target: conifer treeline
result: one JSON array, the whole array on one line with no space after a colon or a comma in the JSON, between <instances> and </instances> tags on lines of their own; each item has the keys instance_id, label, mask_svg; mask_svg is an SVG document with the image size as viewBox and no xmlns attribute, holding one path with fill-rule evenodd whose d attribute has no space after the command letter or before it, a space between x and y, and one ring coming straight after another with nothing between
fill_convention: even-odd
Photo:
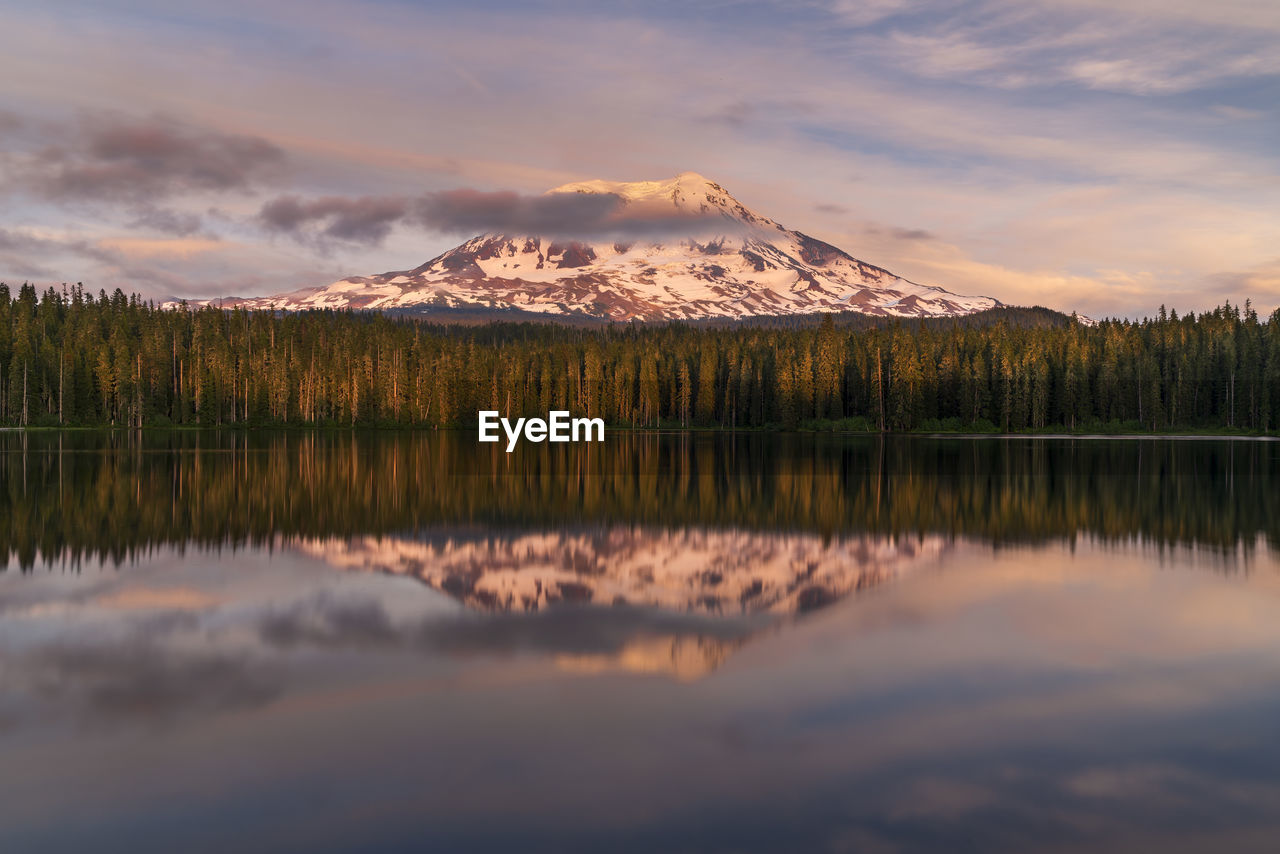
<instances>
[{"instance_id":1,"label":"conifer treeline","mask_svg":"<svg viewBox=\"0 0 1280 854\"><path fill-rule=\"evenodd\" d=\"M563 408L620 426L796 427L817 421L842 421L851 428L898 430L968 427L1005 430L1124 428L1155 430L1199 428L1275 431L1280 423L1280 309L1262 320L1251 307L1225 306L1198 316L1162 312L1155 319L1052 326L944 322L848 329L827 321L810 328L717 328L677 325L589 329L510 323L475 327L443 326L373 315L329 311L282 315L241 310L163 310L119 291L94 297L79 286L38 292L26 284L14 295L0 284L0 423L12 425L306 424L472 426L480 408L519 417Z\"/></svg>"},{"instance_id":2,"label":"conifer treeline","mask_svg":"<svg viewBox=\"0 0 1280 854\"><path fill-rule=\"evenodd\" d=\"M462 431L155 431L0 433L0 569L14 557L20 567L97 557L119 564L161 547L266 547L295 540L397 535L436 539L517 537L528 531L602 530L615 525L666 530L701 528L810 532L829 537L943 535L1002 545L1090 537L1111 543L1204 547L1246 559L1261 545L1280 555L1280 446L1265 442L1137 440L951 440L920 436L617 432L603 445L522 445L511 455ZM1211 567L1219 562L1202 553L1197 562Z\"/></svg>"}]
</instances>

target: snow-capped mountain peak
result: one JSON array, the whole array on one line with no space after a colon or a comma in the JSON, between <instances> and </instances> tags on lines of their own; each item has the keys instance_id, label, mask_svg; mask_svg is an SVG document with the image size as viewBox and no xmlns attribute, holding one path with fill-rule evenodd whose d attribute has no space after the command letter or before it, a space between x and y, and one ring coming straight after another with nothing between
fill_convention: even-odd
<instances>
[{"instance_id":1,"label":"snow-capped mountain peak","mask_svg":"<svg viewBox=\"0 0 1280 854\"><path fill-rule=\"evenodd\" d=\"M615 321L723 318L844 311L893 316L957 316L999 306L991 297L968 297L908 281L819 240L787 228L743 205L720 185L693 171L662 181L616 182L597 180L569 183L546 192L548 197L581 194L617 199L592 208L601 211L585 234L565 235L491 233L479 235L411 270L344 279L331 285L272 297L210 301L218 305L289 310L347 308L428 312L443 309L513 310L551 316L586 316Z\"/></svg>"},{"instance_id":2,"label":"snow-capped mountain peak","mask_svg":"<svg viewBox=\"0 0 1280 854\"><path fill-rule=\"evenodd\" d=\"M621 219L638 218L647 215L659 216L672 214L699 217L718 214L727 222L736 222L746 226L777 226L772 221L760 216L747 208L722 187L696 172L685 172L670 179L661 181L617 182L594 180L566 184L547 191L546 195L574 193L617 196L622 202Z\"/></svg>"},{"instance_id":3,"label":"snow-capped mountain peak","mask_svg":"<svg viewBox=\"0 0 1280 854\"><path fill-rule=\"evenodd\" d=\"M656 181L621 182L607 181L598 179L565 184L548 190L547 194L568 193L612 194L631 202L644 202L648 201L667 202L680 206L688 203L689 199L700 200L709 196L731 198L723 188L696 172L688 171L666 180Z\"/></svg>"}]
</instances>

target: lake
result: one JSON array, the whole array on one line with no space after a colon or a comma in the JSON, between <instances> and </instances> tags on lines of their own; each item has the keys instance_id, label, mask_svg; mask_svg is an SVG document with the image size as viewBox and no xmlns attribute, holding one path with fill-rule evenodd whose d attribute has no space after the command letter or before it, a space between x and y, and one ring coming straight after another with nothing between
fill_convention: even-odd
<instances>
[{"instance_id":1,"label":"lake","mask_svg":"<svg viewBox=\"0 0 1280 854\"><path fill-rule=\"evenodd\" d=\"M0 433L0 685L0 850L7 851L951 851L1275 851L1280 834L1280 442L1239 440L967 438L609 432L603 445L521 445L510 455L465 433L147 432Z\"/></svg>"}]
</instances>

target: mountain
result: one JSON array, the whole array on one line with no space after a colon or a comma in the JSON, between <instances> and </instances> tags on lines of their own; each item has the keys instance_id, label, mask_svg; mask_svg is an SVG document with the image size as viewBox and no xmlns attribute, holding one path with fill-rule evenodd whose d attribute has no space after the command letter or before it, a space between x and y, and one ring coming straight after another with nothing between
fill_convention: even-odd
<instances>
[{"instance_id":1,"label":"mountain","mask_svg":"<svg viewBox=\"0 0 1280 854\"><path fill-rule=\"evenodd\" d=\"M514 637L552 652L559 667L577 673L623 672L665 674L685 682L707 676L747 641L780 625L935 564L952 547L943 537L823 536L795 532L769 533L730 529L663 529L629 525L595 529L514 532L504 536L485 531L394 536L301 540L292 547L337 569L411 577L453 598L469 610L510 619L498 625L482 622L475 630L487 636ZM555 630L537 620L572 619Z\"/></svg>"},{"instance_id":2,"label":"mountain","mask_svg":"<svg viewBox=\"0 0 1280 854\"><path fill-rule=\"evenodd\" d=\"M535 235L481 234L411 270L348 278L323 288L310 288L276 296L202 301L216 305L285 310L326 308L424 312L501 312L620 321L731 318L837 311L883 316L930 317L966 315L1001 305L994 298L963 296L907 280L747 209L722 187L695 173L687 172L667 181L625 183L594 181L566 184L546 194L597 194L618 199L614 233L583 240L559 240Z\"/></svg>"},{"instance_id":3,"label":"mountain","mask_svg":"<svg viewBox=\"0 0 1280 854\"><path fill-rule=\"evenodd\" d=\"M564 604L645 607L676 613L718 616L771 614L778 616L797 615L832 604L856 592L885 583L939 557L946 549L945 541L938 537L896 538L868 535L827 539L811 533L767 534L742 530L669 530L617 525L608 529L532 531L507 537L469 536L455 532L433 537L358 537L345 540L302 540L296 548L335 567L413 577L474 609L490 612L534 612Z\"/></svg>"}]
</instances>

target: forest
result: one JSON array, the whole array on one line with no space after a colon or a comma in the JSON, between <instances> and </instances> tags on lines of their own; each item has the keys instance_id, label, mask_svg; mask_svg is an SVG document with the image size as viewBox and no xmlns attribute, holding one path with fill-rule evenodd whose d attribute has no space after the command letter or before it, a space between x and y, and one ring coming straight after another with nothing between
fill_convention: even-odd
<instances>
[{"instance_id":1,"label":"forest","mask_svg":"<svg viewBox=\"0 0 1280 854\"><path fill-rule=\"evenodd\" d=\"M220 430L14 431L0 433L0 571L6 556L24 570L45 562L75 566L100 560L119 565L161 548L273 547L299 540L411 534L425 541L512 536L529 531L605 530L613 526L807 532L827 537L932 535L974 539L999 547L1078 539L1202 549L1197 560L1220 571L1243 568L1258 549L1280 551L1280 456L1271 442L979 439L961 442L919 435L620 431L602 445L524 445L511 455L462 431Z\"/></svg>"},{"instance_id":2,"label":"forest","mask_svg":"<svg viewBox=\"0 0 1280 854\"><path fill-rule=\"evenodd\" d=\"M490 409L518 418L563 409L619 427L1017 432L1154 431L1196 430L1274 434L1280 421L1280 309L1262 318L1249 303L1196 314L1164 310L1143 321L1107 320L1091 325L1043 311L1015 310L980 321L968 318L925 321L839 320L829 316L809 324L617 324L592 328L539 323L448 324L368 313L323 311L292 314L217 308L164 309L120 290L95 296L80 285L45 289L0 285L0 426L383 426L475 428L477 410Z\"/></svg>"}]
</instances>

